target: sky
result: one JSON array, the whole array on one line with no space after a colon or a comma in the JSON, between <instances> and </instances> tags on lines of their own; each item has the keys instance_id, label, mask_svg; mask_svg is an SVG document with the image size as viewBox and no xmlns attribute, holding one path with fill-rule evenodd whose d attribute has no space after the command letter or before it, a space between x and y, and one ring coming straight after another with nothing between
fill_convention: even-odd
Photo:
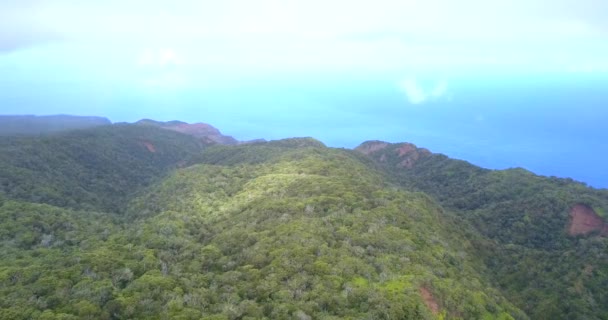
<instances>
[{"instance_id":1,"label":"sky","mask_svg":"<svg viewBox=\"0 0 608 320\"><path fill-rule=\"evenodd\" d=\"M608 112L608 0L537 0L486 1L478 0L375 0L306 0L147 1L5 0L0 1L0 114L70 114L106 116L115 122L145 118L206 122L239 139L313 136L334 147L353 147L366 140L406 141L489 168L523 167L540 174L574 178L598 187L608 187L608 149L605 128Z\"/></svg>"}]
</instances>

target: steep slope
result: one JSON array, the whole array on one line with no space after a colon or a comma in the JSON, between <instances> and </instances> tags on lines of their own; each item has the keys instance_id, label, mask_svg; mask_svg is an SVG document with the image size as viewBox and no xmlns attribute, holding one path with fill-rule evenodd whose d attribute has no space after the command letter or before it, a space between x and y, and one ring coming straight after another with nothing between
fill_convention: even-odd
<instances>
[{"instance_id":1,"label":"steep slope","mask_svg":"<svg viewBox=\"0 0 608 320\"><path fill-rule=\"evenodd\" d=\"M207 148L192 166L178 170L131 201L125 214L126 224L110 220L108 216L10 200L1 200L0 215L6 226L0 235L0 297L0 318L183 319L475 319L526 319L525 315L507 301L488 283L485 269L473 253L464 226L455 226L451 216L425 194L405 192L384 183L382 174L350 151L326 148L313 139L293 139L285 141L233 147L217 146Z\"/></svg>"},{"instance_id":2,"label":"steep slope","mask_svg":"<svg viewBox=\"0 0 608 320\"><path fill-rule=\"evenodd\" d=\"M495 280L510 299L534 318L569 319L608 319L608 296L605 291L608 277L608 244L605 213L608 208L608 190L596 190L571 180L537 176L522 169L488 170L418 148L411 144L392 144L370 140L356 149L375 160L377 165L383 168L393 181L411 190L423 191L439 201L444 207L472 225L483 237L475 242L487 265L494 273Z\"/></svg>"},{"instance_id":3,"label":"steep slope","mask_svg":"<svg viewBox=\"0 0 608 320\"><path fill-rule=\"evenodd\" d=\"M107 118L90 116L56 115L46 116L22 115L13 116L4 115L0 115L0 135L37 135L79 129L83 129L106 125L112 124Z\"/></svg>"},{"instance_id":4,"label":"steep slope","mask_svg":"<svg viewBox=\"0 0 608 320\"><path fill-rule=\"evenodd\" d=\"M10 198L71 208L105 211L119 211L124 209L125 201L139 189L157 179L186 159L202 150L204 144L193 137L157 128L128 125L115 125L83 130L79 130L40 137L4 137L0 142L0 193Z\"/></svg>"}]
</instances>

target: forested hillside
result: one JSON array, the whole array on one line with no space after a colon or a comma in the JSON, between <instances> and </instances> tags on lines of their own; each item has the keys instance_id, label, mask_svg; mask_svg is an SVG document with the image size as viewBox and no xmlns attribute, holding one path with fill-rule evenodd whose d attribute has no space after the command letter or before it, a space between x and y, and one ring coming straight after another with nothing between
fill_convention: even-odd
<instances>
[{"instance_id":1,"label":"forested hillside","mask_svg":"<svg viewBox=\"0 0 608 320\"><path fill-rule=\"evenodd\" d=\"M0 141L0 319L531 319L608 319L608 264L605 213L608 208L608 191L591 189L570 180L536 176L521 169L490 171L407 144L367 142L355 150L329 148L313 138L298 138L236 146L207 145L194 137L152 126L115 125L41 137L11 137Z\"/></svg>"},{"instance_id":2,"label":"forested hillside","mask_svg":"<svg viewBox=\"0 0 608 320\"><path fill-rule=\"evenodd\" d=\"M202 150L205 144L193 137L157 128L129 125L113 125L84 130L79 130L38 137L11 136L0 139L0 193L12 198L38 203L44 203L64 207L111 212L124 210L125 202L131 194L162 176Z\"/></svg>"},{"instance_id":3,"label":"forested hillside","mask_svg":"<svg viewBox=\"0 0 608 320\"><path fill-rule=\"evenodd\" d=\"M484 258L486 266L493 272L495 281L510 300L523 309L533 318L544 319L608 319L608 228L606 222L608 207L608 190L593 189L570 179L537 176L523 169L495 170L485 170L463 161L451 159L408 144L391 144L370 140L356 149L373 158L379 166L388 172L392 181L408 189L424 192L440 202L443 207L474 227L484 240L476 243L478 251Z\"/></svg>"}]
</instances>

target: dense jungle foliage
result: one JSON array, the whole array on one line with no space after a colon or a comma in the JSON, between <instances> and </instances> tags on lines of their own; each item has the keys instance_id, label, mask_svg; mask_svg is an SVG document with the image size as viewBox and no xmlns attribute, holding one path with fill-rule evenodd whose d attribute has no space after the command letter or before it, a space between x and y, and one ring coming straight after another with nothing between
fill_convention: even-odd
<instances>
[{"instance_id":1,"label":"dense jungle foliage","mask_svg":"<svg viewBox=\"0 0 608 320\"><path fill-rule=\"evenodd\" d=\"M507 298L536 319L608 319L608 239L593 233L587 236L570 236L567 231L571 207L581 203L590 206L605 220L608 207L608 190L591 188L570 179L538 176L521 168L502 170L485 170L463 161L451 159L443 155L426 153L420 148L403 154L404 144L391 144L369 154L388 173L392 181L410 190L421 191L433 197L446 209L475 228L484 241L477 241L476 245L495 281ZM401 165L408 157L413 165L409 168ZM366 142L362 146L378 145L378 142Z\"/></svg>"},{"instance_id":2,"label":"dense jungle foliage","mask_svg":"<svg viewBox=\"0 0 608 320\"><path fill-rule=\"evenodd\" d=\"M84 130L79 130L38 137L13 136L0 138L0 193L12 198L30 202L51 204L56 206L99 211L118 212L124 210L127 200L134 192L156 180L202 150L205 145L192 137L152 127L128 125L113 125Z\"/></svg>"},{"instance_id":3,"label":"dense jungle foliage","mask_svg":"<svg viewBox=\"0 0 608 320\"><path fill-rule=\"evenodd\" d=\"M608 274L607 239L595 233L570 237L567 232L570 207L583 202L602 215L608 207L607 190L595 190L569 180L539 177L520 169L493 172L439 155L422 153L404 163L412 154L398 151L401 145L388 145L371 153L329 148L309 137L235 146L208 146L191 137L154 127L117 125L39 137L10 137L0 142L0 319L557 319L608 319Z\"/></svg>"}]
</instances>

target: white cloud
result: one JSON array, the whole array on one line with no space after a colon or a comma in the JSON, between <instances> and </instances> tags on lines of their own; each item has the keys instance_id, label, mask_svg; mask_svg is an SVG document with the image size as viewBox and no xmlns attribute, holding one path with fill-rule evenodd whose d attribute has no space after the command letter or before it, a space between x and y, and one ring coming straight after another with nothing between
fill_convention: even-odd
<instances>
[{"instance_id":1,"label":"white cloud","mask_svg":"<svg viewBox=\"0 0 608 320\"><path fill-rule=\"evenodd\" d=\"M173 91L184 88L190 84L190 81L186 74L188 70L179 67L184 65L184 61L178 53L173 48L166 48L162 49L147 49L141 52L137 58L136 63L139 68L137 72L141 78L139 83L143 89L155 91Z\"/></svg>"},{"instance_id":2,"label":"white cloud","mask_svg":"<svg viewBox=\"0 0 608 320\"><path fill-rule=\"evenodd\" d=\"M400 86L406 95L406 96L410 103L415 104L419 104L425 102L427 98L427 96L423 89L414 78L409 78L401 81Z\"/></svg>"},{"instance_id":3,"label":"white cloud","mask_svg":"<svg viewBox=\"0 0 608 320\"><path fill-rule=\"evenodd\" d=\"M163 67L174 66L178 66L184 64L183 59L177 54L175 50L170 48L155 50L144 50L140 55L137 60L137 64L140 66Z\"/></svg>"},{"instance_id":4,"label":"white cloud","mask_svg":"<svg viewBox=\"0 0 608 320\"><path fill-rule=\"evenodd\" d=\"M3 0L0 4L0 26L4 23L7 30L22 29L44 31L50 30L68 37L83 38L96 40L105 39L125 38L131 41L148 41L165 40L192 41L213 37L246 39L256 36L327 39L357 33L389 32L427 39L432 38L443 40L477 40L501 43L508 39L520 39L545 40L549 36L559 41L566 37L577 37L595 34L608 27L602 14L608 9L608 4L601 0L547 0L537 1L521 0L503 1L465 0L458 1L442 0L379 0L374 2L345 0L287 0L237 0L211 1L181 0L174 3L158 0L115 0L76 2L69 0L41 1L19 1Z\"/></svg>"},{"instance_id":5,"label":"white cloud","mask_svg":"<svg viewBox=\"0 0 608 320\"><path fill-rule=\"evenodd\" d=\"M440 98L445 96L448 92L448 84L446 80L440 80L432 90L429 95L434 98Z\"/></svg>"},{"instance_id":6,"label":"white cloud","mask_svg":"<svg viewBox=\"0 0 608 320\"><path fill-rule=\"evenodd\" d=\"M416 105L425 103L431 101L435 101L444 98L449 98L448 93L448 82L445 80L441 80L432 87L427 90L420 83L415 77L408 77L398 83L400 88L405 94L407 99L411 104Z\"/></svg>"},{"instance_id":7,"label":"white cloud","mask_svg":"<svg viewBox=\"0 0 608 320\"><path fill-rule=\"evenodd\" d=\"M189 84L189 80L184 74L173 72L167 72L150 76L143 79L141 83L144 89L155 90L176 90L185 88Z\"/></svg>"}]
</instances>

